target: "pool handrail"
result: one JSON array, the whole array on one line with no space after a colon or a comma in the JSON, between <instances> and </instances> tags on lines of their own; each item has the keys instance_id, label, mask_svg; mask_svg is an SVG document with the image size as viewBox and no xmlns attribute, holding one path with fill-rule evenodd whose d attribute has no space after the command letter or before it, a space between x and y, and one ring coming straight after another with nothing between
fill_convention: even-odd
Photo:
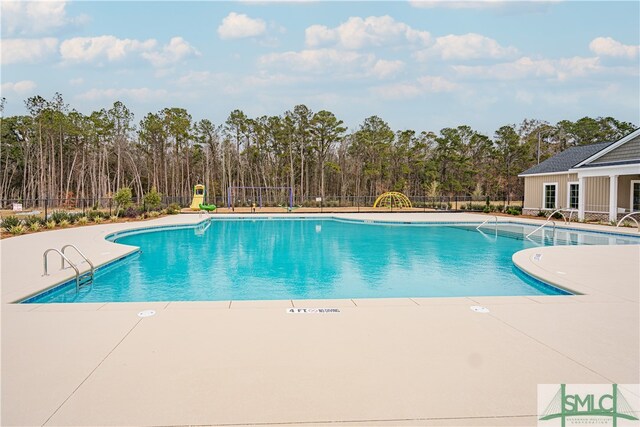
<instances>
[{"instance_id":1,"label":"pool handrail","mask_svg":"<svg viewBox=\"0 0 640 427\"><path fill-rule=\"evenodd\" d=\"M628 218L632 220L636 223L636 225L638 228L638 232L640 232L640 224L636 219L631 216L633 215L640 214L640 211L634 211L636 212L632 212L626 215L617 223L616 228L620 227L620 226L624 220Z\"/></svg>"},{"instance_id":2,"label":"pool handrail","mask_svg":"<svg viewBox=\"0 0 640 427\"><path fill-rule=\"evenodd\" d=\"M498 218L496 215L492 215L492 216L488 218L486 220L476 227L476 230L478 230L489 221L493 218L490 218L493 217L495 220L495 230L497 234Z\"/></svg>"},{"instance_id":3,"label":"pool handrail","mask_svg":"<svg viewBox=\"0 0 640 427\"><path fill-rule=\"evenodd\" d=\"M556 224L554 220L553 220L549 217L543 224L538 227L528 234L527 233L526 238L528 238L533 234L539 230L544 228L549 222L553 223L553 234L555 237Z\"/></svg>"}]
</instances>

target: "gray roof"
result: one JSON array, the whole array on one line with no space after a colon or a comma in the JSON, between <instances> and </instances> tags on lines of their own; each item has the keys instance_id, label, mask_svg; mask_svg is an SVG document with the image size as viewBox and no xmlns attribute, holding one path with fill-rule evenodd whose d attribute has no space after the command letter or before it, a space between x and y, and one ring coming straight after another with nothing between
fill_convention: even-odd
<instances>
[{"instance_id":1,"label":"gray roof","mask_svg":"<svg viewBox=\"0 0 640 427\"><path fill-rule=\"evenodd\" d=\"M592 156L615 142L606 142L580 146L571 147L558 154L523 172L519 175L528 175L544 173L565 172L581 162Z\"/></svg>"}]
</instances>

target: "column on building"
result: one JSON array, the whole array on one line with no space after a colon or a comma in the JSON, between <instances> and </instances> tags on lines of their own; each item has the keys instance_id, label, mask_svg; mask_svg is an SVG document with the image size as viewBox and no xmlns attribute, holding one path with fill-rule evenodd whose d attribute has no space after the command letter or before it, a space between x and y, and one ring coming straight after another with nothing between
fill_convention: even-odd
<instances>
[{"instance_id":1,"label":"column on building","mask_svg":"<svg viewBox=\"0 0 640 427\"><path fill-rule=\"evenodd\" d=\"M618 175L609 175L610 184L609 195L609 221L617 221L617 208L618 202L617 198L618 194Z\"/></svg>"},{"instance_id":2,"label":"column on building","mask_svg":"<svg viewBox=\"0 0 640 427\"><path fill-rule=\"evenodd\" d=\"M582 176L579 176L578 202L578 216L579 220L585 220L585 204L586 188L585 181L586 183L586 178Z\"/></svg>"}]
</instances>

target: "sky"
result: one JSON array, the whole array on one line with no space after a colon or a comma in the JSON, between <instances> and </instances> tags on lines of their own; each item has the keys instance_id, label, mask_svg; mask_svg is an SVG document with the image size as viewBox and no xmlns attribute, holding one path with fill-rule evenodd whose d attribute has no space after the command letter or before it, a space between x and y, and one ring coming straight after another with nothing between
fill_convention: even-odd
<instances>
[{"instance_id":1,"label":"sky","mask_svg":"<svg viewBox=\"0 0 640 427\"><path fill-rule=\"evenodd\" d=\"M315 111L330 110L353 131L369 116L378 115L395 130L410 129L418 131L468 125L491 136L500 126L519 123L525 118L549 121L607 116L640 125L640 2L579 1L404 1L382 2L300 1L292 2L254 1L219 2L161 1L55 1L31 2L1 1L1 89L6 101L4 115L25 114L24 99L37 94L50 100L59 91L70 106L86 115L121 101L141 120L145 114L169 107L183 107L197 120L205 118L222 125L232 110L241 109L249 116L280 115L301 103Z\"/></svg>"}]
</instances>

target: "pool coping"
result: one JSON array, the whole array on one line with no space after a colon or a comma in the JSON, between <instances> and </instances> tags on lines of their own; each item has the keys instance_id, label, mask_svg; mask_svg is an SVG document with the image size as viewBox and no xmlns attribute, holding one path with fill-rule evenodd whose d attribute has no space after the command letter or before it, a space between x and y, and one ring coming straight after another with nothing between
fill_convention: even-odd
<instances>
[{"instance_id":1,"label":"pool coping","mask_svg":"<svg viewBox=\"0 0 640 427\"><path fill-rule=\"evenodd\" d=\"M102 240L128 248L125 253L95 264L95 272L110 267L139 253L141 248L117 243L118 238L132 235L172 229L194 229L207 222L218 221L249 220L254 221L283 220L328 220L369 225L426 226L461 225L481 225L486 222L486 227L490 230L494 223L487 220L497 218L496 225L505 224L532 226L540 224L526 218L511 218L492 215L482 215L487 221L473 220L424 221L409 220L395 216L394 220L344 217L348 215L360 217L368 215L380 216L386 214L338 214L334 213L322 214L267 214L258 216L244 213L213 216L209 214L200 214L196 222L181 222L169 224L148 225L149 222L126 222L127 228L116 227L116 229L102 236ZM519 251L513 254L512 259L514 267L535 282L567 292L572 296L588 295L593 289L583 288L579 283L568 282L557 277L552 277L539 269L530 257L518 254L554 247L558 248L564 246L540 246ZM13 298L10 304L38 304L31 301L58 291L72 283L75 279L72 273L68 277L62 278L53 283L17 298ZM621 232L583 227L588 224L574 223L561 223L555 228L570 231L578 231L637 239L640 246L640 235L621 228ZM195 218L191 215L177 215L178 219ZM473 295L463 297L433 297L436 298L473 298ZM378 300L407 298L403 297L393 298L368 298ZM467 213L455 213L455 215L475 215ZM269 301L294 301L292 300L265 300ZM568 295L551 295L565 298ZM86 303L61 303L65 304L88 304ZM110 304L117 304L120 302L106 302Z\"/></svg>"},{"instance_id":2,"label":"pool coping","mask_svg":"<svg viewBox=\"0 0 640 427\"><path fill-rule=\"evenodd\" d=\"M570 261L567 272L583 273L586 295L559 296L403 298L316 300L227 301L50 304L2 304L2 409L0 424L13 425L373 425L535 425L537 384L639 383L638 350L640 307L637 296L625 295L614 278L597 290L586 285L620 276L622 270L612 263L621 257L639 266L640 245L614 246L550 246L517 252L535 273L552 274L560 261ZM43 279L26 259L41 261L42 247L72 242L103 263L107 258L101 251L111 251L111 259L136 248L105 241L104 236L116 230L186 220L174 217L158 221L124 225L102 225L27 235L1 242L3 294L13 289L3 279L15 280L13 291L24 290L32 279L41 285L60 279L67 270ZM339 308L339 314L288 314L291 308ZM139 311L156 310L156 316L139 318ZM463 214L458 217L485 220L487 216ZM476 304L489 309L485 314L473 311ZM539 250L543 255L539 262L531 260Z\"/></svg>"}]
</instances>

